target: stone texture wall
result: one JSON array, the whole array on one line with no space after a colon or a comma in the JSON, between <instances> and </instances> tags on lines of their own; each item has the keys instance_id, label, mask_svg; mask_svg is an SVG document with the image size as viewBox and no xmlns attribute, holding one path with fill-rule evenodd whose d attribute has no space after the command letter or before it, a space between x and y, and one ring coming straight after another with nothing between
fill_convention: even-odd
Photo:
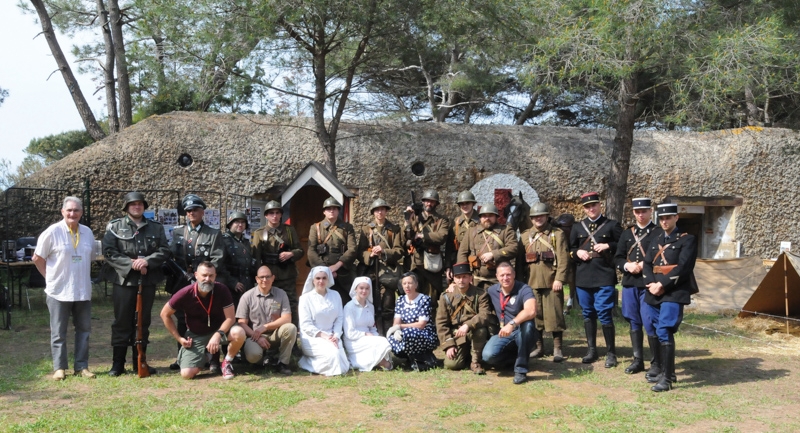
<instances>
[{"instance_id":1,"label":"stone texture wall","mask_svg":"<svg viewBox=\"0 0 800 433\"><path fill-rule=\"evenodd\" d=\"M612 150L613 131L550 127L383 123L379 124L342 124L337 149L337 162L340 182L359 191L351 210L356 225L365 221L368 205L378 196L395 205L389 218L399 222L401 209L409 200L409 191L436 187L442 199L442 212L456 215L455 199L458 192L495 173L509 173L524 179L536 190L541 200L553 206L553 215L565 212L582 215L578 200L582 192L596 190L603 194ZM308 119L277 119L261 116L177 112L151 118L76 153L34 175L23 186L80 188L88 176L93 188L232 192L245 195L264 194L277 184L287 184L311 160L323 161L323 153ZM741 196L744 204L737 210L736 231L744 255L771 257L777 255L778 241L787 240L800 246L793 199L798 195L795 181L800 171L800 133L782 129L742 129L703 133L640 131L635 134L629 182L629 197L650 196L659 201L668 196ZM176 162L183 152L192 156L195 164L185 169ZM425 174L414 176L410 167L417 162L425 163ZM118 203L108 203L108 214L118 213Z\"/></svg>"}]
</instances>

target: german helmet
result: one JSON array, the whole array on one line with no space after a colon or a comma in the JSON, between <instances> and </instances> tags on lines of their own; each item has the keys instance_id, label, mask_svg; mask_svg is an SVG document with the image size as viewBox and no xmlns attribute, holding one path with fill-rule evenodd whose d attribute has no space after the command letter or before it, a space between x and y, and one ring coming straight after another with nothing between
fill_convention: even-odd
<instances>
[{"instance_id":1,"label":"german helmet","mask_svg":"<svg viewBox=\"0 0 800 433\"><path fill-rule=\"evenodd\" d=\"M123 201L123 211L127 211L127 208L130 203L137 201L142 201L146 210L148 208L148 204L144 197L143 193L137 192L129 192L124 196Z\"/></svg>"},{"instance_id":2,"label":"german helmet","mask_svg":"<svg viewBox=\"0 0 800 433\"><path fill-rule=\"evenodd\" d=\"M227 221L226 228L230 229L230 227L234 221L238 220L240 219L245 221L246 228L249 228L249 223L247 217L243 212L237 211L230 214Z\"/></svg>"}]
</instances>

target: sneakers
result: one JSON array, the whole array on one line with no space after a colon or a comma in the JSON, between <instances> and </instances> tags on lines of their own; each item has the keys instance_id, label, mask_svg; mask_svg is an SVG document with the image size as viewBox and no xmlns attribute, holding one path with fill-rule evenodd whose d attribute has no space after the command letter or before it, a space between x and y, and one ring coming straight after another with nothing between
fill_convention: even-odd
<instances>
[{"instance_id":1,"label":"sneakers","mask_svg":"<svg viewBox=\"0 0 800 433\"><path fill-rule=\"evenodd\" d=\"M53 377L52 375L53 380L59 381L63 381L65 378L65 370L63 369L59 369L54 372Z\"/></svg>"},{"instance_id":2,"label":"sneakers","mask_svg":"<svg viewBox=\"0 0 800 433\"><path fill-rule=\"evenodd\" d=\"M84 378L90 379L94 379L96 376L95 374L91 372L86 368L80 370L76 370L74 373L75 376L80 376Z\"/></svg>"},{"instance_id":3,"label":"sneakers","mask_svg":"<svg viewBox=\"0 0 800 433\"><path fill-rule=\"evenodd\" d=\"M222 375L223 379L228 380L234 378L235 376L232 363L226 360L223 360L221 367ZM212 366L214 365L213 363Z\"/></svg>"}]
</instances>

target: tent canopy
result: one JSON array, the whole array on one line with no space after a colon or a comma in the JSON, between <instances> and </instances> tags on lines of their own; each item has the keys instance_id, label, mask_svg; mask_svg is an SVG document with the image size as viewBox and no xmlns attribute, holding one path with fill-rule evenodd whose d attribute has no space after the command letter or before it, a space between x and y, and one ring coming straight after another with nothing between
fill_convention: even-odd
<instances>
[{"instance_id":1,"label":"tent canopy","mask_svg":"<svg viewBox=\"0 0 800 433\"><path fill-rule=\"evenodd\" d=\"M762 313L779 316L790 316L800 314L800 275L797 270L800 266L800 256L789 252L784 252L778 258L759 286L742 308L739 317L747 317L752 316L756 313Z\"/></svg>"},{"instance_id":2,"label":"tent canopy","mask_svg":"<svg viewBox=\"0 0 800 433\"><path fill-rule=\"evenodd\" d=\"M715 260L697 259L694 270L694 274L700 292L692 297L692 307L698 311L711 313L726 310L740 310L755 291L766 273L762 260L756 257L739 258Z\"/></svg>"}]
</instances>

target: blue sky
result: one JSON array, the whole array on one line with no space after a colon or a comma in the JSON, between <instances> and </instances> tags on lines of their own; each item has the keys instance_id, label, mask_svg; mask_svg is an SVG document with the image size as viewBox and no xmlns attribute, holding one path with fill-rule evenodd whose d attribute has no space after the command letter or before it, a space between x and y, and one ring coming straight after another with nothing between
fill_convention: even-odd
<instances>
[{"instance_id":1,"label":"blue sky","mask_svg":"<svg viewBox=\"0 0 800 433\"><path fill-rule=\"evenodd\" d=\"M16 166L25 158L24 151L31 139L74 129L84 129L60 72L48 77L57 67L43 35L35 36L42 31L40 25L34 20L35 16L23 14L13 0L1 0L0 5L0 70L0 87L9 91L9 95L0 108L0 157L9 160ZM86 75L77 75L82 90L97 117L104 113L104 103L97 98L105 93L101 92L93 96L96 87ZM58 33L58 40L71 65L73 72L77 74L74 58L69 52L74 42Z\"/></svg>"}]
</instances>

